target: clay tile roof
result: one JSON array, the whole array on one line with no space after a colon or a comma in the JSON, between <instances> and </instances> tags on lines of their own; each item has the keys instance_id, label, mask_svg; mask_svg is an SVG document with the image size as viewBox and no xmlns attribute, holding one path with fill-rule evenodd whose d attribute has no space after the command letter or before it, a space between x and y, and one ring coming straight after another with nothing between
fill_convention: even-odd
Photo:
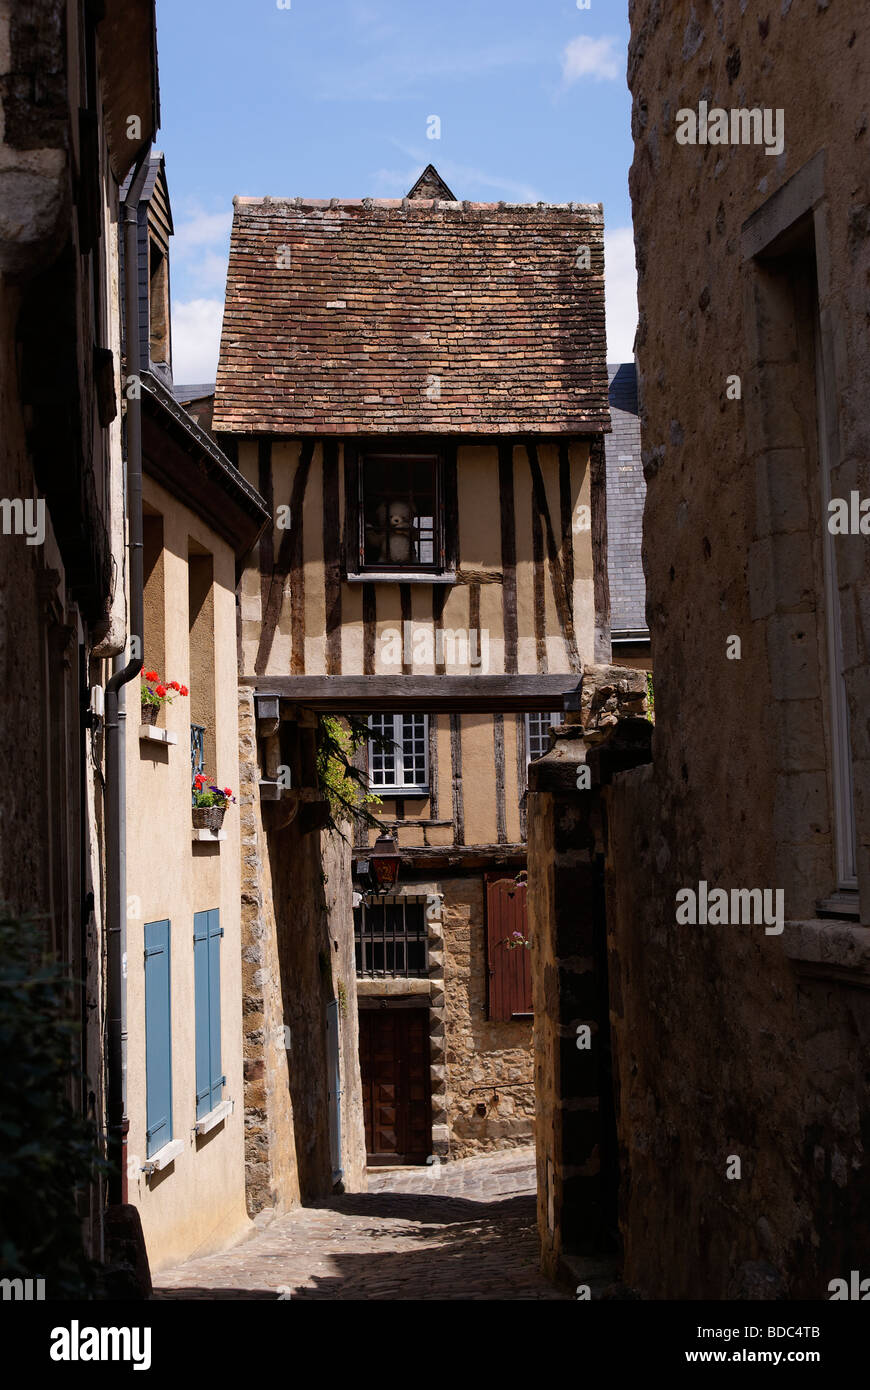
<instances>
[{"instance_id":1,"label":"clay tile roof","mask_svg":"<svg viewBox=\"0 0 870 1390\"><path fill-rule=\"evenodd\" d=\"M603 214L600 204L524 204L456 202L418 196L413 199L312 200L236 198L215 402L214 430L240 434L537 433L588 433L609 430L603 275ZM579 247L590 247L591 269L577 269Z\"/></svg>"}]
</instances>

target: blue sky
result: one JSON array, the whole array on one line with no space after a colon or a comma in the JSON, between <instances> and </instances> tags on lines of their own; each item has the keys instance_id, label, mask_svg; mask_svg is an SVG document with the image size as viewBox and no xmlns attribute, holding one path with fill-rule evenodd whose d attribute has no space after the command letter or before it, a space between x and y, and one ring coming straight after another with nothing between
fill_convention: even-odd
<instances>
[{"instance_id":1,"label":"blue sky","mask_svg":"<svg viewBox=\"0 0 870 1390\"><path fill-rule=\"evenodd\" d=\"M158 38L163 124L156 144L164 151L176 232L171 248L174 374L177 382L214 380L234 194L323 197L401 197L428 161L434 163L458 198L493 201L602 201L605 210L609 361L631 358L636 311L627 173L631 158L630 101L625 78L628 25L626 0L591 0L588 10L565 0L289 0L224 0L158 0Z\"/></svg>"}]
</instances>

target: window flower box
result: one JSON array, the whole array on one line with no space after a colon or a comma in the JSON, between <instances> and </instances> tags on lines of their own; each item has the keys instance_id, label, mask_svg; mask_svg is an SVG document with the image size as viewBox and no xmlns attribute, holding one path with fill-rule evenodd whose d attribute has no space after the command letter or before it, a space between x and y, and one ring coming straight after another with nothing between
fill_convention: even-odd
<instances>
[{"instance_id":1,"label":"window flower box","mask_svg":"<svg viewBox=\"0 0 870 1390\"><path fill-rule=\"evenodd\" d=\"M221 828L225 812L228 804L235 801L231 788L227 787L222 788L210 782L207 776L200 772L193 778L193 800L192 813L194 829L209 831L217 836Z\"/></svg>"},{"instance_id":2,"label":"window flower box","mask_svg":"<svg viewBox=\"0 0 870 1390\"><path fill-rule=\"evenodd\" d=\"M156 670L144 671L140 688L141 716L141 724L148 726L155 725L163 704L171 704L173 700L172 691L184 698L189 695L188 688L175 681L165 682L161 680Z\"/></svg>"}]
</instances>

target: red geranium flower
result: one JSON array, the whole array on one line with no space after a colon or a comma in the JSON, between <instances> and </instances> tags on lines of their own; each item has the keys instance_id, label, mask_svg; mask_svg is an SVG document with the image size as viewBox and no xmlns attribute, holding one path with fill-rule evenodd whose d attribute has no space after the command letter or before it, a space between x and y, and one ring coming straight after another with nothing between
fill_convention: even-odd
<instances>
[{"instance_id":1,"label":"red geranium flower","mask_svg":"<svg viewBox=\"0 0 870 1390\"><path fill-rule=\"evenodd\" d=\"M224 788L223 793L225 797L230 798L232 795L232 789L228 788Z\"/></svg>"},{"instance_id":2,"label":"red geranium flower","mask_svg":"<svg viewBox=\"0 0 870 1390\"><path fill-rule=\"evenodd\" d=\"M152 670L144 673L145 679L148 681L157 681L159 677L157 672Z\"/></svg>"},{"instance_id":3,"label":"red geranium flower","mask_svg":"<svg viewBox=\"0 0 870 1390\"><path fill-rule=\"evenodd\" d=\"M180 687L177 681L172 681L168 683L169 688L174 690L180 693Z\"/></svg>"},{"instance_id":4,"label":"red geranium flower","mask_svg":"<svg viewBox=\"0 0 870 1390\"><path fill-rule=\"evenodd\" d=\"M189 691L187 687L183 685L177 688L179 689L179 694L183 697L189 696Z\"/></svg>"},{"instance_id":5,"label":"red geranium flower","mask_svg":"<svg viewBox=\"0 0 870 1390\"><path fill-rule=\"evenodd\" d=\"M166 686L162 684L158 684L155 688L155 693L161 698L166 696L167 692Z\"/></svg>"}]
</instances>

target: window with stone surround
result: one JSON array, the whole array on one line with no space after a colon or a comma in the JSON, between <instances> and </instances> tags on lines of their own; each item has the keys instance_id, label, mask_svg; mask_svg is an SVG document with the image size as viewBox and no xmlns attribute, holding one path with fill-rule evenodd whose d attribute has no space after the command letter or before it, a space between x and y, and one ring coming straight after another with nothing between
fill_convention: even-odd
<instances>
[{"instance_id":1,"label":"window with stone surround","mask_svg":"<svg viewBox=\"0 0 870 1390\"><path fill-rule=\"evenodd\" d=\"M376 895L368 898L354 909L356 972L359 977L401 977L424 978L428 975L426 904L425 897L402 895Z\"/></svg>"},{"instance_id":2,"label":"window with stone surround","mask_svg":"<svg viewBox=\"0 0 870 1390\"><path fill-rule=\"evenodd\" d=\"M834 311L820 311L830 295L823 155L821 151L747 220L742 229L743 256L752 273L745 286L745 313L753 391L746 393L746 435L757 474L755 536L748 561L752 620L764 626L774 684L777 777L774 824L777 828L777 875L786 892L787 913L794 917L859 915L853 736L850 726L849 681L855 678L845 659L843 604L849 613L849 540L833 536L827 524L831 497L847 496L857 482L856 459L840 456L835 338L838 330ZM806 595L819 595L819 602L806 603ZM812 728L817 736L805 738L803 729Z\"/></svg>"}]
</instances>

